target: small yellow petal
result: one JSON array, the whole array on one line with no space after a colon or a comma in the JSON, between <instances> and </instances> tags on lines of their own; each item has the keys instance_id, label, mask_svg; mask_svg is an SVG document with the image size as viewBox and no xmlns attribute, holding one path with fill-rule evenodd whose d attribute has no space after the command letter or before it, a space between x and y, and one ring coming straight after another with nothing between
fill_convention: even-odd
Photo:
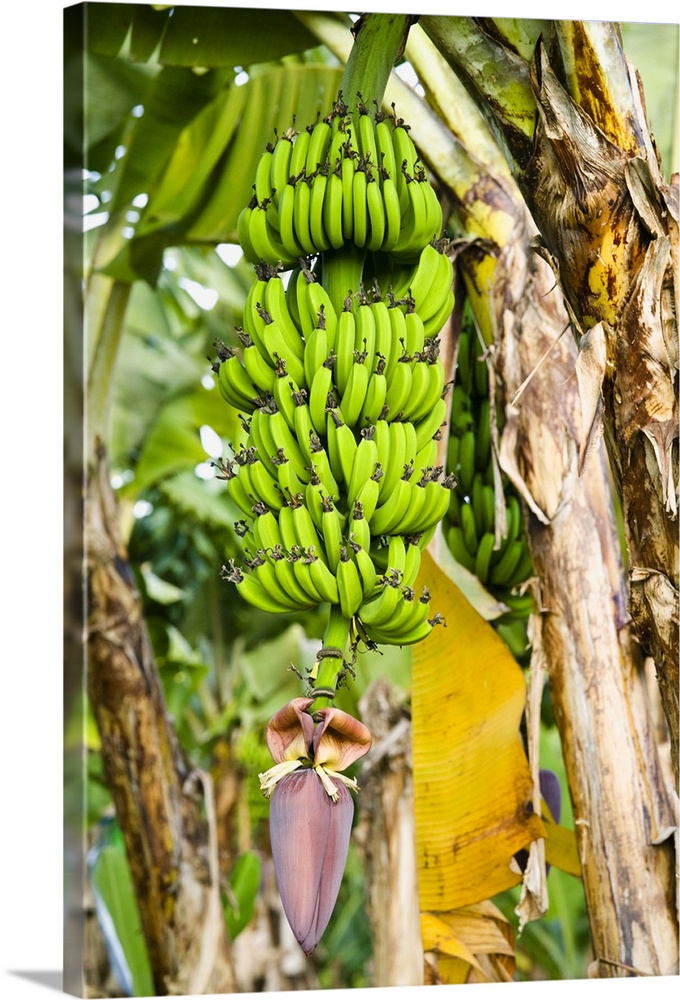
<instances>
[{"instance_id":1,"label":"small yellow petal","mask_svg":"<svg viewBox=\"0 0 680 1000\"><path fill-rule=\"evenodd\" d=\"M303 761L299 760L285 760L276 764L266 771L258 775L261 790L266 797L269 797L277 783L286 775L302 766Z\"/></svg>"},{"instance_id":2,"label":"small yellow petal","mask_svg":"<svg viewBox=\"0 0 680 1000\"><path fill-rule=\"evenodd\" d=\"M314 769L320 779L325 790L335 803L338 799L338 792L337 788L329 776L328 773L321 765L316 765Z\"/></svg>"}]
</instances>

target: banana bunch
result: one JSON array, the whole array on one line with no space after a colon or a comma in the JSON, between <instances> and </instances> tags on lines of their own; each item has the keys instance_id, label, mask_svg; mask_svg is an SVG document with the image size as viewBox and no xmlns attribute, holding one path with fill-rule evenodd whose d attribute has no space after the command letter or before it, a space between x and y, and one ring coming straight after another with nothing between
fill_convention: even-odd
<instances>
[{"instance_id":1,"label":"banana bunch","mask_svg":"<svg viewBox=\"0 0 680 1000\"><path fill-rule=\"evenodd\" d=\"M214 367L222 397L241 412L247 439L220 468L232 499L244 516L237 526L242 539L244 570L231 563L224 573L251 604L270 612L299 611L327 602L339 604L345 617L354 620L355 633L367 643L411 643L423 637L438 619L429 612L427 592L417 596L413 588L423 550L449 506L454 480L436 466L437 436L446 414L444 375L436 337L429 336L417 311L369 295L363 288L347 297L339 314L313 272L305 270L296 290L296 316L289 309L281 273L263 264L246 300L239 352L218 343Z\"/></svg>"},{"instance_id":2,"label":"banana bunch","mask_svg":"<svg viewBox=\"0 0 680 1000\"><path fill-rule=\"evenodd\" d=\"M476 575L489 591L510 608L494 624L517 658L522 659L527 647L526 622L532 606L531 594L517 594L516 589L531 575L532 565L524 531L519 500L506 475L502 476L506 509L506 532L496 548L495 497L492 457L492 435L487 363L469 313L466 309L460 334L446 463L458 482L450 497L450 505L444 520L444 532L450 551L456 560Z\"/></svg>"},{"instance_id":3,"label":"banana bunch","mask_svg":"<svg viewBox=\"0 0 680 1000\"><path fill-rule=\"evenodd\" d=\"M407 644L421 640L441 618L429 608L429 593L414 590L423 551L449 507L455 482L437 462L437 441L447 412L445 376L439 356L438 334L453 307L452 270L447 241L441 239L442 211L405 125L395 114L370 113L360 97L352 112L339 95L329 116L298 132L292 127L268 145L258 165L252 202L240 213L237 236L256 273L246 299L237 349L218 342L214 369L221 395L240 412L246 439L218 469L243 517L237 524L243 552L239 565L233 559L222 571L249 603L271 613L294 612L329 603L349 621L351 642Z\"/></svg>"},{"instance_id":4,"label":"banana bunch","mask_svg":"<svg viewBox=\"0 0 680 1000\"><path fill-rule=\"evenodd\" d=\"M403 120L378 109L372 114L360 98L351 113L339 94L330 114L301 130L288 129L269 144L259 162L251 200L238 217L237 234L246 258L253 264L266 263L292 269L299 258L340 249L349 243L373 253L389 254L394 261L414 261L424 246L440 236L443 222L441 206Z\"/></svg>"}]
</instances>

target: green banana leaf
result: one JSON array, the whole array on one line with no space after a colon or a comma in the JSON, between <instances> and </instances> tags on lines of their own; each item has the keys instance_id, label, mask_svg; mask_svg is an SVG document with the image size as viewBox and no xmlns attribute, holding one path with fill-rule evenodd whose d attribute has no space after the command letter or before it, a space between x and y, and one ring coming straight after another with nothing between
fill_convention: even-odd
<instances>
[{"instance_id":1,"label":"green banana leaf","mask_svg":"<svg viewBox=\"0 0 680 1000\"><path fill-rule=\"evenodd\" d=\"M213 252L209 258L199 251L184 248L173 252L172 271L164 270L155 292L144 282L134 282L125 317L125 328L117 360L110 442L113 466L121 471L135 468L136 478L123 492L132 497L162 476L191 468L209 458L201 444L199 430L204 423L225 439L232 439L239 429L237 413L221 399L210 371L211 342L217 337L229 341L236 337L228 332L241 317L245 294L241 270L228 267ZM191 294L194 288L217 299L212 309L201 308ZM171 414L180 420L173 426ZM173 447L179 448L172 462ZM160 429L154 427L158 420L162 421Z\"/></svg>"},{"instance_id":2,"label":"green banana leaf","mask_svg":"<svg viewBox=\"0 0 680 1000\"><path fill-rule=\"evenodd\" d=\"M238 857L229 878L229 891L224 909L226 922L232 942L248 924L253 917L260 881L262 864L260 858L254 852L248 851Z\"/></svg>"},{"instance_id":3,"label":"green banana leaf","mask_svg":"<svg viewBox=\"0 0 680 1000\"><path fill-rule=\"evenodd\" d=\"M89 859L91 884L95 900L95 907L113 969L128 995L141 996L153 995L154 989L150 966L124 847L116 823L103 836L103 844L95 848Z\"/></svg>"},{"instance_id":4,"label":"green banana leaf","mask_svg":"<svg viewBox=\"0 0 680 1000\"><path fill-rule=\"evenodd\" d=\"M164 67L154 75L151 83L135 102L144 109L140 117L130 117L122 142L126 150L114 172L114 195L110 208L113 213L125 207L136 197L154 190L168 159L185 127L233 78L232 72L219 69L197 74L188 68Z\"/></svg>"},{"instance_id":5,"label":"green banana leaf","mask_svg":"<svg viewBox=\"0 0 680 1000\"><path fill-rule=\"evenodd\" d=\"M209 246L237 242L236 226L239 213L249 200L258 162L268 142L295 124L301 129L329 110L342 78L340 68L315 64L297 64L261 68L239 87L233 83L214 93L214 83L196 91L193 116L187 102L181 120L169 127L164 120L167 110L163 87L174 84L172 74L180 74L175 83L181 87L181 76L190 70L164 70L152 92L154 99L149 110L132 127L128 152L117 169L120 173L113 204L115 210L141 193L149 195L132 235L115 258L99 269L104 273L130 281L139 276L155 287L166 248L188 244Z\"/></svg>"},{"instance_id":6,"label":"green banana leaf","mask_svg":"<svg viewBox=\"0 0 680 1000\"><path fill-rule=\"evenodd\" d=\"M209 7L139 4L88 4L88 46L91 51L110 56L118 55L123 49L126 57L133 61L147 61L160 45L158 60L163 65L200 67L243 66L274 60L315 47L319 42L288 10L253 10L247 7Z\"/></svg>"},{"instance_id":7,"label":"green banana leaf","mask_svg":"<svg viewBox=\"0 0 680 1000\"><path fill-rule=\"evenodd\" d=\"M75 132L72 145L77 145L81 156L80 146L84 137L88 170L105 174L109 170L129 119L131 108L138 104L150 85L151 75L148 69L86 52L84 56L84 73L88 98L84 99L83 136Z\"/></svg>"},{"instance_id":8,"label":"green banana leaf","mask_svg":"<svg viewBox=\"0 0 680 1000\"><path fill-rule=\"evenodd\" d=\"M128 36L130 25L140 7L133 3L114 3L110 4L88 4L86 18L86 46L88 51L105 56L114 56L118 54Z\"/></svg>"}]
</instances>

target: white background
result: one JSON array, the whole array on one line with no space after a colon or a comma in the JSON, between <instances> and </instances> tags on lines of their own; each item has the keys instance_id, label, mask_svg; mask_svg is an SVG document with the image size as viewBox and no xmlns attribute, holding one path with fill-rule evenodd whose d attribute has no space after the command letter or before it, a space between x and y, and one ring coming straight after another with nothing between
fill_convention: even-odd
<instances>
[{"instance_id":1,"label":"white background","mask_svg":"<svg viewBox=\"0 0 680 1000\"><path fill-rule=\"evenodd\" d=\"M3 331L1 360L3 529L2 562L4 623L10 644L2 643L2 680L0 856L3 866L0 884L0 997L21 1000L59 995L62 963L62 712L62 522L61 267L62 17L64 4L51 0L10 0L2 10L2 143L0 185L6 252L2 254ZM506 0L488 0L486 4L420 2L408 5L396 0L391 3L371 3L357 9L507 16L667 21L678 18L677 8L658 1L644 3L628 0L554 0L550 5ZM440 988L438 995L484 1000L508 996L520 1000L578 996L622 1000L652 993L661 999L678 986L678 979L639 980ZM385 997L390 1000L415 995L413 990L336 991L336 998ZM347 4L300 2L295 7L346 10ZM292 6L264 1L252 4L255 8Z\"/></svg>"}]
</instances>

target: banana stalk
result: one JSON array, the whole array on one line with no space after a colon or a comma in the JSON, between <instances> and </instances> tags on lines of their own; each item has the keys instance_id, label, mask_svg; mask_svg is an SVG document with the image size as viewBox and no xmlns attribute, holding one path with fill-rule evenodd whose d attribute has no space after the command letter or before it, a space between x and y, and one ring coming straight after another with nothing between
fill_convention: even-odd
<instances>
[{"instance_id":1,"label":"banana stalk","mask_svg":"<svg viewBox=\"0 0 680 1000\"><path fill-rule=\"evenodd\" d=\"M392 68L403 50L411 19L410 15L398 15L388 19L374 14L364 14L354 29L355 40L346 63L341 83L341 92L352 101L359 92L368 107L373 99L379 103ZM344 659L349 639L351 622L336 606L330 606L329 621L319 656L318 674L314 683L315 689L335 692L339 677L345 669ZM339 310L348 290L356 291L360 286L365 254L360 248L348 244L335 252L325 252L322 257L322 283ZM312 709L332 704L333 695L317 695Z\"/></svg>"},{"instance_id":2,"label":"banana stalk","mask_svg":"<svg viewBox=\"0 0 680 1000\"><path fill-rule=\"evenodd\" d=\"M332 705L339 677L344 668L344 657L347 651L350 633L351 620L343 615L341 610L333 604L329 611L329 620L323 639L322 648L317 656L317 662L311 676L314 685L313 689L314 699L312 711Z\"/></svg>"}]
</instances>

